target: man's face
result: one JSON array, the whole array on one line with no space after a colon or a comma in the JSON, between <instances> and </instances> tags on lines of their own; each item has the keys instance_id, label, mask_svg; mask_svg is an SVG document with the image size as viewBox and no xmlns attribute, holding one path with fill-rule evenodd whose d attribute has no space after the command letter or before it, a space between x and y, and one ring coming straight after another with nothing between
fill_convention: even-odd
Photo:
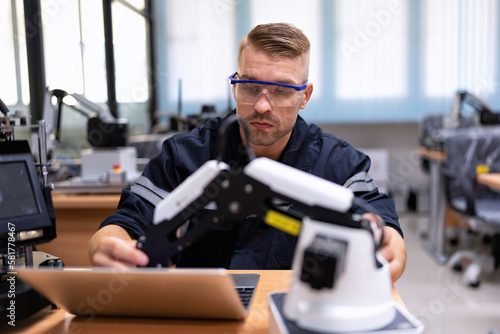
<instances>
[{"instance_id":1,"label":"man's face","mask_svg":"<svg viewBox=\"0 0 500 334\"><path fill-rule=\"evenodd\" d=\"M255 104L236 103L237 115L246 121L250 129L252 147L257 156L267 156L266 151L283 150L287 143L297 118L299 109L304 109L312 92L312 84L308 84L297 104L291 107L276 107L271 105L266 95L262 94ZM275 57L247 46L243 51L238 62L238 79L270 81L298 85L303 84L307 78L308 66L306 57L295 58Z\"/></svg>"}]
</instances>

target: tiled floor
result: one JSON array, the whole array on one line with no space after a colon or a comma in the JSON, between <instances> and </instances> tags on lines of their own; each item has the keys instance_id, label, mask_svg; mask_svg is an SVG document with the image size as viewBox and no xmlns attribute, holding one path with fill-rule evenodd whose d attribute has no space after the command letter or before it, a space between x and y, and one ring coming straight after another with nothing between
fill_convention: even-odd
<instances>
[{"instance_id":1,"label":"tiled floor","mask_svg":"<svg viewBox=\"0 0 500 334\"><path fill-rule=\"evenodd\" d=\"M500 333L500 271L484 276L478 288L472 288L462 282L462 276L445 265L439 265L423 246L419 233L427 222L427 216L423 214L400 214L400 221L404 231L408 254L407 266L404 274L396 284L396 288L410 312L423 322L425 327L423 334L495 334ZM452 253L449 246L448 253Z\"/></svg>"}]
</instances>

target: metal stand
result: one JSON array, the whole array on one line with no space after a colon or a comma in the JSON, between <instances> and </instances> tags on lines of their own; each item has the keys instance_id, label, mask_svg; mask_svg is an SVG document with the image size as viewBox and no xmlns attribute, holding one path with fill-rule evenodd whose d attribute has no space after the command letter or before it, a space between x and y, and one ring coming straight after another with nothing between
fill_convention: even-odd
<instances>
[{"instance_id":1,"label":"metal stand","mask_svg":"<svg viewBox=\"0 0 500 334\"><path fill-rule=\"evenodd\" d=\"M441 174L441 162L437 160L432 159L429 161L430 165L430 190L429 199L430 203L429 210L429 222L426 235L424 237L423 243L425 247L435 259L437 263L442 265L446 263L449 257L445 254L445 221L444 208L445 204L444 197L444 180Z\"/></svg>"}]
</instances>

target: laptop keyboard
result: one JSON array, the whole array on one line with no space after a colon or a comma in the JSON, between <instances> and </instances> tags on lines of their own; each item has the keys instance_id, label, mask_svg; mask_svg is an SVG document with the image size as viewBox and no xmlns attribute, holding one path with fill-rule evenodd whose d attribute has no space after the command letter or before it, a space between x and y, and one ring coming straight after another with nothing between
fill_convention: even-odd
<instances>
[{"instance_id":1,"label":"laptop keyboard","mask_svg":"<svg viewBox=\"0 0 500 334\"><path fill-rule=\"evenodd\" d=\"M237 291L241 301L245 309L247 309L252 299L253 294L255 290L255 287L249 286L238 286L236 287L235 287Z\"/></svg>"},{"instance_id":2,"label":"laptop keyboard","mask_svg":"<svg viewBox=\"0 0 500 334\"><path fill-rule=\"evenodd\" d=\"M252 301L260 276L260 274L252 273L233 273L231 275L233 279L235 288L240 298L241 303L247 313L249 311L249 307Z\"/></svg>"}]
</instances>

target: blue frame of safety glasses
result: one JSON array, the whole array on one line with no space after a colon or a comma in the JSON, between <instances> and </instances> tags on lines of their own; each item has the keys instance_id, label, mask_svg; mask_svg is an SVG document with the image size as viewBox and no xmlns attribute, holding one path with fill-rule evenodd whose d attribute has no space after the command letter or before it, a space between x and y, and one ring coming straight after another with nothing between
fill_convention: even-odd
<instances>
[{"instance_id":1,"label":"blue frame of safety glasses","mask_svg":"<svg viewBox=\"0 0 500 334\"><path fill-rule=\"evenodd\" d=\"M234 78L237 74L237 72L235 72L229 76L230 84L243 83L249 83L267 85L272 85L291 88L297 91L301 91L305 89L306 89L308 81L307 79L304 84L300 85L294 85L276 82L269 81L253 80L246 80L234 79Z\"/></svg>"}]
</instances>

